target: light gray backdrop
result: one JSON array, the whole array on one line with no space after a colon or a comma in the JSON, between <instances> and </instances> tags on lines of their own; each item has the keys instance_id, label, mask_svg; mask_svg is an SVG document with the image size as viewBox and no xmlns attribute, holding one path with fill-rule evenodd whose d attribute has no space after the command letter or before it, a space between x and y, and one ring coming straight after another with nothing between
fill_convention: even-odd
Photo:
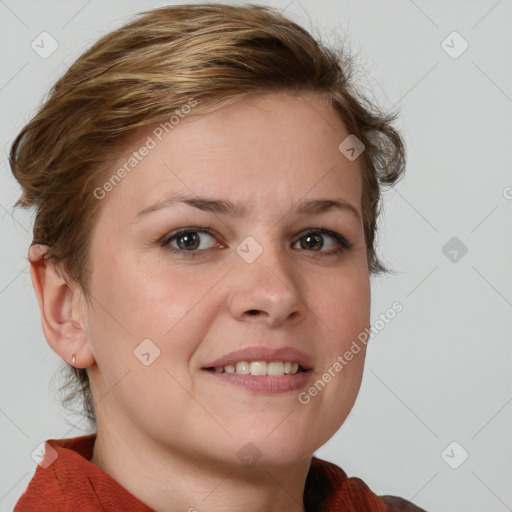
<instances>
[{"instance_id":1,"label":"light gray backdrop","mask_svg":"<svg viewBox=\"0 0 512 512\"><path fill-rule=\"evenodd\" d=\"M385 214L381 219L380 254L398 274L373 281L372 324L397 300L404 309L372 339L359 398L343 429L316 454L341 466L351 476L359 476L378 494L396 494L412 500L429 511L492 512L512 511L512 270L512 70L512 0L435 1L417 0L276 0L263 2L277 7L328 42L345 37L361 61L360 83L384 108L401 107L399 126L404 132L408 150L407 174L396 189L386 193ZM0 0L1 77L0 160L0 290L1 366L0 427L2 450L0 473L0 511L10 511L36 469L31 454L45 439L77 436L89 433L69 425L77 421L64 413L52 393L57 383L52 377L62 363L45 342L40 323L40 314L30 279L26 256L31 239L32 214L12 207L20 192L7 163L7 149L20 128L28 121L48 89L80 53L103 34L121 25L134 13L169 3L160 1L92 0L54 1ZM59 46L50 56L52 41L40 33L47 31Z\"/></svg>"}]
</instances>

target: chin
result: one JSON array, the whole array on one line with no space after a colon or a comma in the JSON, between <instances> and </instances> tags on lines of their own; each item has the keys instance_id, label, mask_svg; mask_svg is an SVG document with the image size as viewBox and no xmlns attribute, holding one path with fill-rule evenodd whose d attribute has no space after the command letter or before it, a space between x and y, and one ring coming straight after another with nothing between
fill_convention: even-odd
<instances>
[{"instance_id":1,"label":"chin","mask_svg":"<svg viewBox=\"0 0 512 512\"><path fill-rule=\"evenodd\" d=\"M265 468L267 469L291 466L300 461L309 460L313 454L314 450L313 446L308 445L308 439L289 439L288 442L278 442L263 438L260 440L252 441L248 441L240 445L233 443L233 450L235 453L235 458L231 461L238 465L243 465L251 467L256 466L261 469Z\"/></svg>"},{"instance_id":2,"label":"chin","mask_svg":"<svg viewBox=\"0 0 512 512\"><path fill-rule=\"evenodd\" d=\"M312 421L309 425L290 423L294 413L290 414L288 423L284 419L288 413L284 413L271 428L255 428L254 423L247 426L242 435L238 435L230 441L233 450L236 454L236 462L240 462L245 456L257 458L259 467L270 466L284 466L291 465L303 459L308 458L333 435L339 426L328 431L324 426Z\"/></svg>"}]
</instances>

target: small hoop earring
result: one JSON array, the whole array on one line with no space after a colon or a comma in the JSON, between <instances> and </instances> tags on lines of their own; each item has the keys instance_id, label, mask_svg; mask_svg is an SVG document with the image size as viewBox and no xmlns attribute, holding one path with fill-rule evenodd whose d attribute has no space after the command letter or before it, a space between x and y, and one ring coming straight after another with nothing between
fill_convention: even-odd
<instances>
[{"instance_id":1,"label":"small hoop earring","mask_svg":"<svg viewBox=\"0 0 512 512\"><path fill-rule=\"evenodd\" d=\"M75 366L76 356L74 353L72 356L72 366Z\"/></svg>"}]
</instances>

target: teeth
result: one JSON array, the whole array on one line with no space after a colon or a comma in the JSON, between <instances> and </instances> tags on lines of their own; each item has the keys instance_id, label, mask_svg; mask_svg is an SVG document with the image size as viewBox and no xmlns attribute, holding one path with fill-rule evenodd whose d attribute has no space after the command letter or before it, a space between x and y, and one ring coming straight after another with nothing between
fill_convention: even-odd
<instances>
[{"instance_id":1,"label":"teeth","mask_svg":"<svg viewBox=\"0 0 512 512\"><path fill-rule=\"evenodd\" d=\"M284 375L284 363L282 362L271 362L267 364L267 374L270 375L275 376L279 376Z\"/></svg>"},{"instance_id":2,"label":"teeth","mask_svg":"<svg viewBox=\"0 0 512 512\"><path fill-rule=\"evenodd\" d=\"M218 373L226 373L249 374L257 376L262 376L266 375L273 376L281 376L289 374L297 374L299 367L299 363L287 361L286 362L280 361L264 362L266 361L240 361L234 365L232 364L221 367L215 367L214 371Z\"/></svg>"},{"instance_id":3,"label":"teeth","mask_svg":"<svg viewBox=\"0 0 512 512\"><path fill-rule=\"evenodd\" d=\"M234 373L236 369L234 365L225 365L227 366L223 367L224 371L227 373Z\"/></svg>"},{"instance_id":4,"label":"teeth","mask_svg":"<svg viewBox=\"0 0 512 512\"><path fill-rule=\"evenodd\" d=\"M248 362L244 361L240 362L237 362L235 367L236 369L236 373L243 374L249 374L250 372L250 366Z\"/></svg>"},{"instance_id":5,"label":"teeth","mask_svg":"<svg viewBox=\"0 0 512 512\"><path fill-rule=\"evenodd\" d=\"M267 363L265 362L257 361L253 361L251 362L250 363L250 371L251 375L266 375L267 373Z\"/></svg>"}]
</instances>

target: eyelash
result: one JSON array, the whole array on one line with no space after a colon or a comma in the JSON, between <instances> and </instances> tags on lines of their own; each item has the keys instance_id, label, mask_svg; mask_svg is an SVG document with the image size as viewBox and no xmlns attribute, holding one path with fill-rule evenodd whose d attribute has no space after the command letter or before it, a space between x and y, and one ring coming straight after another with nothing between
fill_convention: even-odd
<instances>
[{"instance_id":1,"label":"eyelash","mask_svg":"<svg viewBox=\"0 0 512 512\"><path fill-rule=\"evenodd\" d=\"M189 257L196 257L201 255L200 253L207 251L209 249L198 249L191 251L185 250L171 246L170 243L181 236L192 233L206 233L215 238L216 235L214 231L206 227L191 227L189 228L181 228L170 233L161 240L160 245L165 249L173 253ZM302 232L298 239L294 241L294 244L301 240L304 236L315 234L326 235L332 237L338 245L336 249L328 251L308 251L304 249L307 252L323 254L327 256L334 256L351 249L353 245L345 237L338 233L333 231L321 228L311 229Z\"/></svg>"}]
</instances>

